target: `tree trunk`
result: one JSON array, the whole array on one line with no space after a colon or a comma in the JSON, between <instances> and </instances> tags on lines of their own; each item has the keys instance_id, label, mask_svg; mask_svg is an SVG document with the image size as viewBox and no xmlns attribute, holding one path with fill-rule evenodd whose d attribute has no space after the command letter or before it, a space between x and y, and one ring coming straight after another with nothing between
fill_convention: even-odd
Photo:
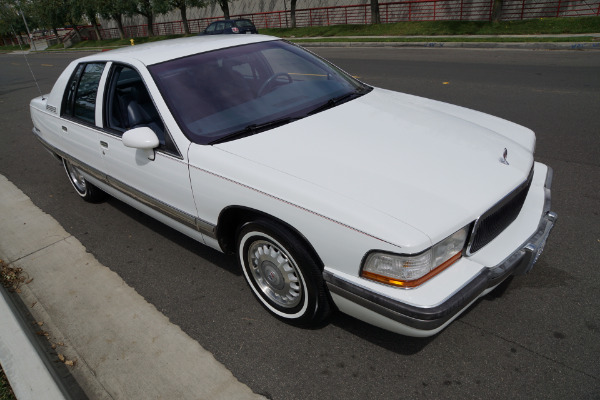
<instances>
[{"instance_id":1,"label":"tree trunk","mask_svg":"<svg viewBox=\"0 0 600 400\"><path fill-rule=\"evenodd\" d=\"M221 7L224 14L224 19L230 19L229 7L228 0L219 0L219 3Z\"/></svg>"},{"instance_id":2,"label":"tree trunk","mask_svg":"<svg viewBox=\"0 0 600 400\"><path fill-rule=\"evenodd\" d=\"M147 24L148 36L151 37L155 36L153 27L154 19L154 14L152 13L150 13L146 15L147 20Z\"/></svg>"},{"instance_id":3,"label":"tree trunk","mask_svg":"<svg viewBox=\"0 0 600 400\"><path fill-rule=\"evenodd\" d=\"M380 24L381 22L380 17L380 13L378 0L372 0L370 1L371 9L371 23L374 24Z\"/></svg>"},{"instance_id":4,"label":"tree trunk","mask_svg":"<svg viewBox=\"0 0 600 400\"><path fill-rule=\"evenodd\" d=\"M75 31L75 35L81 42L82 38L81 34L76 24L71 21L67 21L72 25L73 29L74 33Z\"/></svg>"},{"instance_id":5,"label":"tree trunk","mask_svg":"<svg viewBox=\"0 0 600 400\"><path fill-rule=\"evenodd\" d=\"M291 12L291 26L292 28L296 28L296 6L297 0L291 0L290 9L291 9L290 14Z\"/></svg>"},{"instance_id":6,"label":"tree trunk","mask_svg":"<svg viewBox=\"0 0 600 400\"><path fill-rule=\"evenodd\" d=\"M96 18L94 15L87 15L88 18L93 27L94 31L96 35L96 40L102 40L101 34L99 28L98 30L98 26Z\"/></svg>"},{"instance_id":7,"label":"tree trunk","mask_svg":"<svg viewBox=\"0 0 600 400\"><path fill-rule=\"evenodd\" d=\"M497 22L501 20L502 18L503 0L494 0L492 12L492 21Z\"/></svg>"},{"instance_id":8,"label":"tree trunk","mask_svg":"<svg viewBox=\"0 0 600 400\"><path fill-rule=\"evenodd\" d=\"M59 35L56 27L52 26L54 27L51 28L59 43L62 43L63 42L61 37Z\"/></svg>"},{"instance_id":9,"label":"tree trunk","mask_svg":"<svg viewBox=\"0 0 600 400\"><path fill-rule=\"evenodd\" d=\"M190 34L189 23L188 25L187 14L187 8L185 5L185 4L180 7L181 17L183 23L184 31L185 34Z\"/></svg>"},{"instance_id":10,"label":"tree trunk","mask_svg":"<svg viewBox=\"0 0 600 400\"><path fill-rule=\"evenodd\" d=\"M126 37L123 26L122 21L122 15L120 14L111 14L112 19L113 19L116 21L119 34L121 40L125 38Z\"/></svg>"}]
</instances>

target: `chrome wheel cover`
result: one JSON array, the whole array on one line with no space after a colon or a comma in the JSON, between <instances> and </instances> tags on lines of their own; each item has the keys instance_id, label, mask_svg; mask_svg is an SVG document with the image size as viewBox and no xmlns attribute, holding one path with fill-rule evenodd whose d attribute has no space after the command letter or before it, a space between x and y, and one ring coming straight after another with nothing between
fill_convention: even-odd
<instances>
[{"instance_id":1,"label":"chrome wheel cover","mask_svg":"<svg viewBox=\"0 0 600 400\"><path fill-rule=\"evenodd\" d=\"M284 308L292 308L297 306L302 301L302 282L299 276L299 270L292 259L286 253L284 249L280 248L272 243L264 240L257 240L249 246L247 254L249 269L258 287L265 297L266 297L277 305Z\"/></svg>"},{"instance_id":2,"label":"chrome wheel cover","mask_svg":"<svg viewBox=\"0 0 600 400\"><path fill-rule=\"evenodd\" d=\"M85 179L81 173L79 169L74 166L68 161L64 160L64 165L70 180L76 190L82 194L86 194L86 183Z\"/></svg>"}]
</instances>

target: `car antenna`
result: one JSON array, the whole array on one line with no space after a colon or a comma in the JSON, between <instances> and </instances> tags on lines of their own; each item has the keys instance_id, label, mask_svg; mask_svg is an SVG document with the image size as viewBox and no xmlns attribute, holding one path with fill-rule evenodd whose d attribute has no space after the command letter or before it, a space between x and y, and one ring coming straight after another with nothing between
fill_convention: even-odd
<instances>
[{"instance_id":1,"label":"car antenna","mask_svg":"<svg viewBox=\"0 0 600 400\"><path fill-rule=\"evenodd\" d=\"M43 96L43 94L40 87L38 83L35 75L31 67L27 57L27 52L24 50L20 40L18 40L19 46L25 59L27 65L31 74L35 84L41 96ZM12 25L10 27L15 37L20 37L16 35L16 33ZM29 38L33 41L33 37Z\"/></svg>"}]
</instances>

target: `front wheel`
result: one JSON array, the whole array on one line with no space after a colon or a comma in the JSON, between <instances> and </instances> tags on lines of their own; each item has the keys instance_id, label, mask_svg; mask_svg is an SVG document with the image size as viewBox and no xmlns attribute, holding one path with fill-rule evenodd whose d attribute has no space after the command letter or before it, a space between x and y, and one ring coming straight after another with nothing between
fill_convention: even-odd
<instances>
[{"instance_id":1,"label":"front wheel","mask_svg":"<svg viewBox=\"0 0 600 400\"><path fill-rule=\"evenodd\" d=\"M238 235L237 247L239 260L245 277L254 294L265 308L278 318L290 323L301 326L312 326L324 321L330 312L330 305L321 270L313 258L306 250L304 245L291 233L280 225L267 220L262 220L245 224L241 228Z\"/></svg>"},{"instance_id":2,"label":"front wheel","mask_svg":"<svg viewBox=\"0 0 600 400\"><path fill-rule=\"evenodd\" d=\"M89 202L97 202L102 201L105 197L105 193L87 181L81 172L79 168L66 159L63 159L63 165L70 182L80 197Z\"/></svg>"}]
</instances>

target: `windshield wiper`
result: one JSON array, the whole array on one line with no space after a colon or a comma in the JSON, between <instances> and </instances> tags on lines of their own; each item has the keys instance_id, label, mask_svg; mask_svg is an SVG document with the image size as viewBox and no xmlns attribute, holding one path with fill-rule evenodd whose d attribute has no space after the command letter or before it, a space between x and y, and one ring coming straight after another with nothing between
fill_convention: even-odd
<instances>
[{"instance_id":1,"label":"windshield wiper","mask_svg":"<svg viewBox=\"0 0 600 400\"><path fill-rule=\"evenodd\" d=\"M233 132L211 142L209 142L209 145L218 144L248 136L249 136L292 122L302 118L296 117L287 117L279 119L260 124L251 124L240 130Z\"/></svg>"},{"instance_id":2,"label":"windshield wiper","mask_svg":"<svg viewBox=\"0 0 600 400\"><path fill-rule=\"evenodd\" d=\"M373 88L359 88L353 91L330 99L328 101L309 112L307 115L312 115L333 107L345 102L361 96L369 92Z\"/></svg>"}]
</instances>

